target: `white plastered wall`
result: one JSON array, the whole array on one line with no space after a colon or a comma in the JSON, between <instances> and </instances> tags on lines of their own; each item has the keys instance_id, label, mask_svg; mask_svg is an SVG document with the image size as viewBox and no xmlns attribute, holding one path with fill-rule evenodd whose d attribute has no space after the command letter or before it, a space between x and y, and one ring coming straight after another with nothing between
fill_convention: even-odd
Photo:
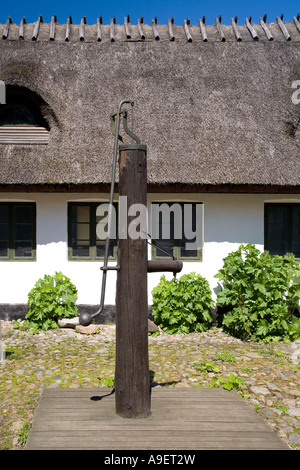
<instances>
[{"instance_id":1,"label":"white plastered wall","mask_svg":"<svg viewBox=\"0 0 300 470\"><path fill-rule=\"evenodd\" d=\"M36 202L37 208L37 240L36 261L31 262L17 261L0 261L0 303L23 304L27 302L27 294L38 279L46 274L52 274L56 271L61 271L71 279L78 289L78 303L94 305L99 303L101 287L102 272L100 268L103 263L95 261L68 261L67 230L67 206L69 201L91 201L108 202L108 194L28 193L0 193L0 201L25 201ZM217 280L214 276L222 266L224 257L230 252L238 248L241 243L252 243L262 250L264 241L264 203L272 201L300 202L300 198L284 195L252 194L189 194L148 194L148 207L154 201L179 202L203 202L203 215L204 233L203 258L201 262L184 262L183 271L178 275L195 271L207 278L213 291L217 285ZM109 270L107 278L107 287L105 299L106 305L115 304L116 273ZM150 273L148 277L148 290L149 304L151 304L151 291L159 281L161 273ZM166 273L167 278L172 279L172 273ZM149 245L149 260L151 256L151 246Z\"/></svg>"}]
</instances>

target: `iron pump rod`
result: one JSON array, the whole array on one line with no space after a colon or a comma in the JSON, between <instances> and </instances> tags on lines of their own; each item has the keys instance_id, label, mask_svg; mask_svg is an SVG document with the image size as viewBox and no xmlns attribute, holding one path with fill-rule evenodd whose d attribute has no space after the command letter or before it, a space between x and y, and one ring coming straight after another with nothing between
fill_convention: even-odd
<instances>
[{"instance_id":1,"label":"iron pump rod","mask_svg":"<svg viewBox=\"0 0 300 470\"><path fill-rule=\"evenodd\" d=\"M96 316L98 316L102 311L104 306L104 302L106 285L106 280L107 272L110 268L108 266L108 259L109 247L111 231L111 226L112 208L114 193L115 181L115 177L117 161L118 143L119 138L120 120L120 116L122 112L122 108L124 104L128 104L134 105L134 101L126 99L119 102L116 118L114 146L113 159L111 180L110 195L109 199L108 222L108 235L106 238L104 258L103 266L100 268L103 272L102 280L101 293L100 304L99 309L95 313L91 314L84 312L79 315L79 320L80 324L84 326L88 326ZM118 266L111 269L117 270Z\"/></svg>"}]
</instances>

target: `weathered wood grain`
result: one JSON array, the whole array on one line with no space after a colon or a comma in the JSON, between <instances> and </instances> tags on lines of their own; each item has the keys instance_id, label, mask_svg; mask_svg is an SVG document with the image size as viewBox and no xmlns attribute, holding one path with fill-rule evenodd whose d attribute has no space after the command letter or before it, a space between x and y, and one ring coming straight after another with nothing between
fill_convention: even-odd
<instances>
[{"instance_id":1,"label":"weathered wood grain","mask_svg":"<svg viewBox=\"0 0 300 470\"><path fill-rule=\"evenodd\" d=\"M173 450L177 449L186 450L218 449L231 450L288 450L288 446L279 437L252 409L235 391L228 392L222 389L173 389L160 387L152 389L152 399L151 414L148 418L130 419L122 418L115 413L114 395L107 389L86 388L78 389L47 389L43 391L25 449L32 450L44 449L109 450Z\"/></svg>"},{"instance_id":2,"label":"weathered wood grain","mask_svg":"<svg viewBox=\"0 0 300 470\"><path fill-rule=\"evenodd\" d=\"M119 238L118 249L118 263L120 267L117 279L116 306L116 351L115 380L116 412L123 417L130 418L145 417L149 415L151 406L150 399L150 386L148 348L148 322L147 311L148 307L147 288L147 239L143 238L135 238L130 232L130 227L136 224L137 232L143 228L138 229L137 215L130 215L130 210L137 204L147 207L147 173L146 146L124 145L120 149L119 165L120 169L119 186L119 195L127 197L126 213L129 218L121 224L126 228L125 236ZM122 217L120 206L120 217Z\"/></svg>"}]
</instances>

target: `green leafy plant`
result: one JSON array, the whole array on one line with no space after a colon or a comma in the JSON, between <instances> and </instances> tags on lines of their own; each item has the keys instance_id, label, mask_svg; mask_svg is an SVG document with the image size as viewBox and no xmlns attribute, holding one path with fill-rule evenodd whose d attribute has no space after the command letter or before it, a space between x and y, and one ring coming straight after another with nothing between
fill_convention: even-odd
<instances>
[{"instance_id":1,"label":"green leafy plant","mask_svg":"<svg viewBox=\"0 0 300 470\"><path fill-rule=\"evenodd\" d=\"M32 290L28 293L28 304L29 310L25 318L33 328L46 330L50 329L57 328L57 321L62 318L70 318L74 317L79 313L76 305L77 295L77 288L71 283L70 279L60 272L56 272L54 276L45 275L43 279L39 279Z\"/></svg>"},{"instance_id":2,"label":"green leafy plant","mask_svg":"<svg viewBox=\"0 0 300 470\"><path fill-rule=\"evenodd\" d=\"M224 260L224 264L215 277L220 280L220 289L217 295L217 304L225 309L218 319L218 325L230 334L241 339L260 340L264 341L295 340L300 337L300 319L292 315L298 307L300 296L300 268L293 256L273 256L266 252L262 253L252 245L241 245L238 250L229 254Z\"/></svg>"},{"instance_id":3,"label":"green leafy plant","mask_svg":"<svg viewBox=\"0 0 300 470\"><path fill-rule=\"evenodd\" d=\"M18 442L20 445L24 445L26 442L29 434L30 428L31 427L29 423L27 422L28 421L24 422L22 426L18 431Z\"/></svg>"},{"instance_id":4,"label":"green leafy plant","mask_svg":"<svg viewBox=\"0 0 300 470\"><path fill-rule=\"evenodd\" d=\"M209 372L220 373L221 372L219 368L215 365L213 363L202 361L200 361L193 364L197 369L198 370L202 372L203 371Z\"/></svg>"},{"instance_id":5,"label":"green leafy plant","mask_svg":"<svg viewBox=\"0 0 300 470\"><path fill-rule=\"evenodd\" d=\"M235 355L225 352L226 353L221 353L217 354L214 358L214 360L218 360L226 362L236 362L236 358Z\"/></svg>"},{"instance_id":6,"label":"green leafy plant","mask_svg":"<svg viewBox=\"0 0 300 470\"><path fill-rule=\"evenodd\" d=\"M210 328L213 320L210 309L214 307L211 290L207 281L199 274L191 273L186 275L181 276L177 282L166 280L164 275L161 277L160 282L152 291L153 301L153 310L154 322L162 328L166 332L170 334L177 333L188 333L194 331L205 331Z\"/></svg>"},{"instance_id":7,"label":"green leafy plant","mask_svg":"<svg viewBox=\"0 0 300 470\"><path fill-rule=\"evenodd\" d=\"M244 381L240 378L235 376L234 374L230 374L227 380L223 378L212 377L212 379L211 384L207 387L211 388L216 387L221 387L229 391L233 389L239 391L241 385L244 385Z\"/></svg>"},{"instance_id":8,"label":"green leafy plant","mask_svg":"<svg viewBox=\"0 0 300 470\"><path fill-rule=\"evenodd\" d=\"M109 388L114 386L114 377L100 377L96 378L98 379L99 386L106 387L104 388Z\"/></svg>"}]
</instances>

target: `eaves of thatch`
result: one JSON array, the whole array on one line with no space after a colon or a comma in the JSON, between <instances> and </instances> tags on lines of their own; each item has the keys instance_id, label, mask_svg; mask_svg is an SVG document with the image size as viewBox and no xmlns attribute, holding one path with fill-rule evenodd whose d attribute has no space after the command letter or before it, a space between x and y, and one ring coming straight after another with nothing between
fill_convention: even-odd
<instances>
[{"instance_id":1,"label":"eaves of thatch","mask_svg":"<svg viewBox=\"0 0 300 470\"><path fill-rule=\"evenodd\" d=\"M202 20L195 26L185 22L179 27L172 21L165 25L139 23L134 25L125 20L121 25L114 22L104 25L99 19L95 25L87 25L84 19L78 26L69 20L64 24L58 24L53 16L51 24L44 24L41 17L35 24L14 24L9 19L5 25L0 25L0 79L8 85L28 88L41 98L41 110L50 127L48 144L0 144L0 188L25 190L42 189L95 189L106 188L110 181L113 149L113 137L110 126L110 113L116 111L118 103L126 97L134 101L134 131L147 146L149 187L153 190L211 190L300 192L300 105L292 101L293 85L300 78L300 26L296 17L292 23L285 23L279 18L273 23L252 24L248 18L242 26L233 20L230 25L224 25L217 19L215 25L206 25Z\"/></svg>"}]
</instances>

